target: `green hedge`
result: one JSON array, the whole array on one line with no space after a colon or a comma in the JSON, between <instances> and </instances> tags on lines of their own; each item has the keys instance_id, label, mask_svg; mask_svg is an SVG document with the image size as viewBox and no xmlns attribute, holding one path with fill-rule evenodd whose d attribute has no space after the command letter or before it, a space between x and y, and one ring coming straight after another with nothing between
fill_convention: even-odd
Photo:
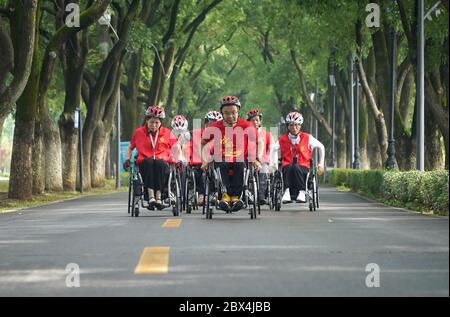
<instances>
[{"instance_id":1,"label":"green hedge","mask_svg":"<svg viewBox=\"0 0 450 317\"><path fill-rule=\"evenodd\" d=\"M448 215L449 203L448 195L449 185L449 173L445 170L440 170L427 172L409 171L405 172L380 170L363 170L335 169L330 171L331 175L326 179L327 183L336 186L344 186L350 188L351 190L396 206L425 211L432 212L443 215Z\"/></svg>"}]
</instances>

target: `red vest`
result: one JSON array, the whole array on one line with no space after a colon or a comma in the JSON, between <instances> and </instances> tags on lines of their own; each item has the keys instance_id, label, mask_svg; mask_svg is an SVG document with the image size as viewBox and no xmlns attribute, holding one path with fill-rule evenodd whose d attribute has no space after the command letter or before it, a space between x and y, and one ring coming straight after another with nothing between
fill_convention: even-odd
<instances>
[{"instance_id":1,"label":"red vest","mask_svg":"<svg viewBox=\"0 0 450 317\"><path fill-rule=\"evenodd\" d=\"M309 134L300 132L300 142L296 145L292 144L289 138L288 134L284 134L279 138L279 142L282 160L282 167L292 164L294 156L297 156L297 161L298 165L308 168L310 168L310 161L312 156L312 152L309 146Z\"/></svg>"}]
</instances>

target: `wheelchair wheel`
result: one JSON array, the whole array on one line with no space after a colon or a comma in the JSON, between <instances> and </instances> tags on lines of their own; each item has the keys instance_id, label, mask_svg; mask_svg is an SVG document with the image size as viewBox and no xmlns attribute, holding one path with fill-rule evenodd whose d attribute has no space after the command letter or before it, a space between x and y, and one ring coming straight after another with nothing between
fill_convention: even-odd
<instances>
[{"instance_id":1,"label":"wheelchair wheel","mask_svg":"<svg viewBox=\"0 0 450 317\"><path fill-rule=\"evenodd\" d=\"M272 192L272 186L271 177L270 175L267 179L267 202L269 206L269 210L273 210Z\"/></svg>"},{"instance_id":2,"label":"wheelchair wheel","mask_svg":"<svg viewBox=\"0 0 450 317\"><path fill-rule=\"evenodd\" d=\"M316 198L317 200L317 195L316 197L317 191L317 181L314 173L312 173L310 174L310 178L308 181L308 193L309 209L312 213L312 211L316 211L317 203Z\"/></svg>"},{"instance_id":3,"label":"wheelchair wheel","mask_svg":"<svg viewBox=\"0 0 450 317\"><path fill-rule=\"evenodd\" d=\"M210 207L210 187L209 180L210 179L206 178L205 187L205 195L203 207L203 214L206 214L206 219L212 219L212 210Z\"/></svg>"},{"instance_id":4,"label":"wheelchair wheel","mask_svg":"<svg viewBox=\"0 0 450 317\"><path fill-rule=\"evenodd\" d=\"M257 193L259 196L260 188L259 177L259 173L257 172L255 172L256 185ZM255 199L257 203L257 207L258 215L262 214L261 213L261 207L259 201L259 197L257 196L255 196Z\"/></svg>"},{"instance_id":5,"label":"wheelchair wheel","mask_svg":"<svg viewBox=\"0 0 450 317\"><path fill-rule=\"evenodd\" d=\"M178 173L176 173L175 182L175 203L173 207L173 215L177 217L181 213L182 209L182 201L181 190L180 185L181 181Z\"/></svg>"},{"instance_id":6,"label":"wheelchair wheel","mask_svg":"<svg viewBox=\"0 0 450 317\"><path fill-rule=\"evenodd\" d=\"M273 204L275 211L280 211L281 209L283 190L283 182L281 172L277 171L274 177L274 182L273 186L274 190L273 195Z\"/></svg>"},{"instance_id":7,"label":"wheelchair wheel","mask_svg":"<svg viewBox=\"0 0 450 317\"><path fill-rule=\"evenodd\" d=\"M132 213L131 212L132 204L131 206L132 194L131 196L132 192L132 180L130 176L129 180L128 193L128 214Z\"/></svg>"},{"instance_id":8,"label":"wheelchair wheel","mask_svg":"<svg viewBox=\"0 0 450 317\"><path fill-rule=\"evenodd\" d=\"M254 174L253 168L250 168L249 182L248 187L249 194L253 196L253 197L252 201L249 207L250 207L250 219L256 219L257 217L257 202L258 198L257 193L257 185L256 178Z\"/></svg>"},{"instance_id":9,"label":"wheelchair wheel","mask_svg":"<svg viewBox=\"0 0 450 317\"><path fill-rule=\"evenodd\" d=\"M195 210L198 208L197 205L196 188L195 179L193 174L194 173L190 171L186 176L185 180L184 195L184 210L186 210L186 212L190 214L193 209Z\"/></svg>"}]
</instances>

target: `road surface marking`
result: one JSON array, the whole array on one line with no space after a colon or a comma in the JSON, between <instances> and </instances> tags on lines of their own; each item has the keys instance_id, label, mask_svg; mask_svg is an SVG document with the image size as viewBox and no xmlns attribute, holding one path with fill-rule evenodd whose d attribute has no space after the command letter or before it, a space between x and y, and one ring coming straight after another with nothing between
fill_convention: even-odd
<instances>
[{"instance_id":1,"label":"road surface marking","mask_svg":"<svg viewBox=\"0 0 450 317\"><path fill-rule=\"evenodd\" d=\"M167 220L166 220L162 226L162 227L167 228L176 228L180 227L182 220L183 219L169 219Z\"/></svg>"},{"instance_id":2,"label":"road surface marking","mask_svg":"<svg viewBox=\"0 0 450 317\"><path fill-rule=\"evenodd\" d=\"M170 247L165 247L160 246L160 247L145 247L142 253L138 264L135 269L135 274L167 274L168 272L169 259Z\"/></svg>"}]
</instances>

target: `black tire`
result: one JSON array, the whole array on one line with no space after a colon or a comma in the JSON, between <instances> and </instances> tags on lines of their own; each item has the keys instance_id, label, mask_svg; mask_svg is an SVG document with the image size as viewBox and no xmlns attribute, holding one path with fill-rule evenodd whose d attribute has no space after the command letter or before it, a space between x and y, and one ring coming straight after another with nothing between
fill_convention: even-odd
<instances>
[{"instance_id":1,"label":"black tire","mask_svg":"<svg viewBox=\"0 0 450 317\"><path fill-rule=\"evenodd\" d=\"M257 202L258 198L257 193L257 186L256 179L254 175L253 169L251 169L250 172L250 186L249 191L250 189L253 196L253 200L252 203L250 207L250 218L252 219L256 219L257 217Z\"/></svg>"},{"instance_id":2,"label":"black tire","mask_svg":"<svg viewBox=\"0 0 450 317\"><path fill-rule=\"evenodd\" d=\"M205 185L205 198L203 208L203 213L206 214L206 219L212 219L212 210L210 207L210 194L209 185L209 181L207 178L207 181Z\"/></svg>"},{"instance_id":3,"label":"black tire","mask_svg":"<svg viewBox=\"0 0 450 317\"><path fill-rule=\"evenodd\" d=\"M281 209L281 198L280 200L281 195L280 191L277 187L275 190L274 201L275 199L274 206L275 211L280 211Z\"/></svg>"},{"instance_id":4,"label":"black tire","mask_svg":"<svg viewBox=\"0 0 450 317\"><path fill-rule=\"evenodd\" d=\"M139 212L140 214L139 207L135 207L134 210L134 215L135 217L139 217Z\"/></svg>"},{"instance_id":5,"label":"black tire","mask_svg":"<svg viewBox=\"0 0 450 317\"><path fill-rule=\"evenodd\" d=\"M129 179L128 197L128 214L132 213L131 212L131 205L132 199L131 195L132 191L132 185L131 176Z\"/></svg>"}]
</instances>

